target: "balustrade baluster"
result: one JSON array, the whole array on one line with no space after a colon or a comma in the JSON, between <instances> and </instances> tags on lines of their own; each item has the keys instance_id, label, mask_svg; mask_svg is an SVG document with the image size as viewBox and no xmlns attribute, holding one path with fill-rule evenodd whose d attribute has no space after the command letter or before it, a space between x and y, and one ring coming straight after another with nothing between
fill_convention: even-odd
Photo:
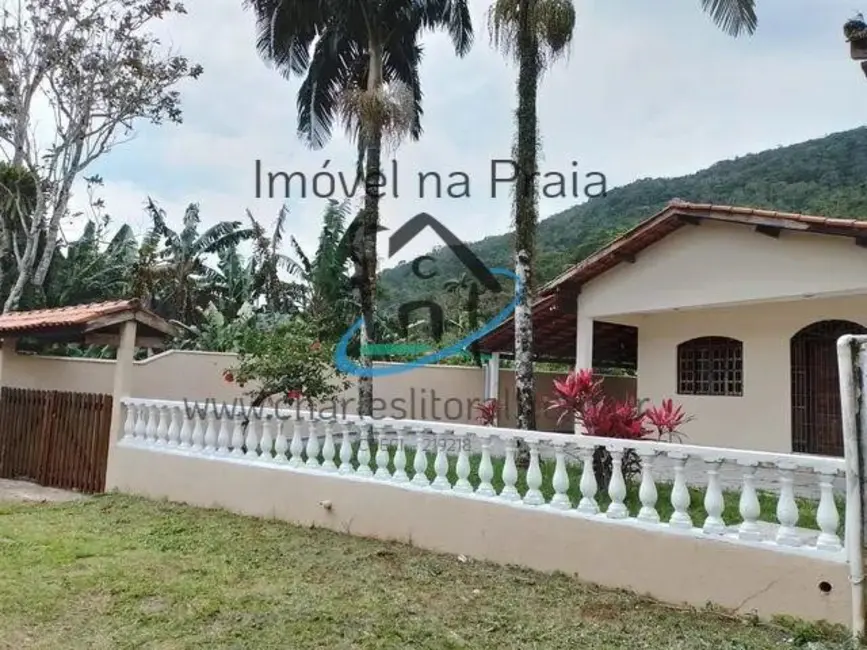
<instances>
[{"instance_id":1,"label":"balustrade baluster","mask_svg":"<svg viewBox=\"0 0 867 650\"><path fill-rule=\"evenodd\" d=\"M504 486L500 493L500 498L510 501L520 501L521 497L516 488L516 484L518 476L516 461L517 444L515 438L509 437L504 440L505 444L505 458L502 473L502 478Z\"/></svg>"},{"instance_id":2,"label":"balustrade baluster","mask_svg":"<svg viewBox=\"0 0 867 650\"><path fill-rule=\"evenodd\" d=\"M746 541L758 541L762 539L761 530L757 522L761 512L758 498L755 487L756 464L749 462L737 462L744 467L743 480L743 485L739 502L739 511L742 521L738 529L738 538Z\"/></svg>"},{"instance_id":3,"label":"balustrade baluster","mask_svg":"<svg viewBox=\"0 0 867 650\"><path fill-rule=\"evenodd\" d=\"M691 500L685 477L685 467L687 456L680 452L669 452L668 456L674 463L674 481L671 493L671 504L674 509L669 521L669 525L673 528L684 529L689 529L693 527L693 523L689 511Z\"/></svg>"},{"instance_id":4,"label":"balustrade baluster","mask_svg":"<svg viewBox=\"0 0 867 650\"><path fill-rule=\"evenodd\" d=\"M251 460L258 459L259 432L258 430L260 426L260 419L256 416L252 416L248 418L245 441L246 450L245 457Z\"/></svg>"},{"instance_id":5,"label":"balustrade baluster","mask_svg":"<svg viewBox=\"0 0 867 650\"><path fill-rule=\"evenodd\" d=\"M231 455L235 457L244 457L244 452L243 448L245 440L244 437L244 426L242 417L233 414L232 421L233 419L231 444L232 448Z\"/></svg>"},{"instance_id":6,"label":"balustrade baluster","mask_svg":"<svg viewBox=\"0 0 867 650\"><path fill-rule=\"evenodd\" d=\"M329 420L324 425L325 436L322 451L323 462L322 469L328 472L337 472L337 466L334 460L336 452L336 448L333 436L335 424L334 420Z\"/></svg>"},{"instance_id":7,"label":"balustrade baluster","mask_svg":"<svg viewBox=\"0 0 867 650\"><path fill-rule=\"evenodd\" d=\"M388 468L388 464L390 459L389 448L389 436L390 430L386 425L379 429L377 437L377 450L375 456L375 460L377 468L373 477L383 480L391 480L391 474Z\"/></svg>"},{"instance_id":8,"label":"balustrade baluster","mask_svg":"<svg viewBox=\"0 0 867 650\"><path fill-rule=\"evenodd\" d=\"M124 423L124 433L123 440L135 440L135 431L137 415L137 408L135 404L127 403L125 405L126 411L126 415Z\"/></svg>"},{"instance_id":9,"label":"balustrade baluster","mask_svg":"<svg viewBox=\"0 0 867 650\"><path fill-rule=\"evenodd\" d=\"M148 408L145 404L136 406L137 416L134 428L133 429L133 436L136 441L141 442L146 439Z\"/></svg>"},{"instance_id":10,"label":"balustrade baluster","mask_svg":"<svg viewBox=\"0 0 867 650\"><path fill-rule=\"evenodd\" d=\"M373 473L370 466L371 454L369 441L371 430L370 425L365 425L359 429L359 447L357 455L358 467L356 471L357 475L364 477L372 477Z\"/></svg>"},{"instance_id":11,"label":"balustrade baluster","mask_svg":"<svg viewBox=\"0 0 867 650\"><path fill-rule=\"evenodd\" d=\"M478 470L480 482L475 494L487 497L495 497L496 493L491 482L494 476L494 471L490 453L491 441L490 436L486 434L481 434L481 458Z\"/></svg>"},{"instance_id":12,"label":"balustrade baluster","mask_svg":"<svg viewBox=\"0 0 867 650\"><path fill-rule=\"evenodd\" d=\"M722 462L722 458L705 458L707 479L707 486L703 504L707 514L703 526L703 533L720 535L726 533L726 526L722 516L724 509L724 500L719 477L719 470Z\"/></svg>"},{"instance_id":13,"label":"balustrade baluster","mask_svg":"<svg viewBox=\"0 0 867 650\"><path fill-rule=\"evenodd\" d=\"M204 436L204 453L212 453L216 452L217 435L216 424L216 414L214 409L212 409L207 412L206 421L206 426Z\"/></svg>"},{"instance_id":14,"label":"balustrade baluster","mask_svg":"<svg viewBox=\"0 0 867 650\"><path fill-rule=\"evenodd\" d=\"M577 509L580 512L594 515L599 513L599 507L595 497L598 487L594 470L594 455L595 447L581 448L580 455L582 462L582 472L579 486L582 496Z\"/></svg>"},{"instance_id":15,"label":"balustrade baluster","mask_svg":"<svg viewBox=\"0 0 867 650\"><path fill-rule=\"evenodd\" d=\"M176 407L170 407L169 412L169 426L167 432L167 445L171 447L178 447L180 440L180 427L179 420L183 415L183 411Z\"/></svg>"},{"instance_id":16,"label":"balustrade baluster","mask_svg":"<svg viewBox=\"0 0 867 650\"><path fill-rule=\"evenodd\" d=\"M825 472L818 470L820 494L820 500L816 515L817 524L821 531L817 540L817 549L824 551L838 551L843 547L837 532L839 527L839 514L833 491L834 472Z\"/></svg>"},{"instance_id":17,"label":"balustrade baluster","mask_svg":"<svg viewBox=\"0 0 867 650\"><path fill-rule=\"evenodd\" d=\"M451 490L451 485L448 478L449 463L446 448L446 441L445 436L441 433L436 433L436 443L437 451L434 463L434 467L436 475L431 485L432 488L440 490Z\"/></svg>"},{"instance_id":18,"label":"balustrade baluster","mask_svg":"<svg viewBox=\"0 0 867 650\"><path fill-rule=\"evenodd\" d=\"M156 432L155 444L158 446L167 446L169 407L167 406L160 406L158 409L158 424Z\"/></svg>"},{"instance_id":19,"label":"balustrade baluster","mask_svg":"<svg viewBox=\"0 0 867 650\"><path fill-rule=\"evenodd\" d=\"M641 461L641 481L639 489L639 499L642 505L637 516L638 519L645 522L655 524L660 522L660 517L656 508L656 504L658 499L658 493L653 475L653 467L656 455L655 451L643 451L639 453Z\"/></svg>"},{"instance_id":20,"label":"balustrade baluster","mask_svg":"<svg viewBox=\"0 0 867 650\"><path fill-rule=\"evenodd\" d=\"M776 515L780 525L776 535L776 542L781 545L792 546L799 546L802 541L796 530L799 517L798 505L795 499L793 481L793 471L796 466L792 464L778 465L780 484L780 492L777 504Z\"/></svg>"},{"instance_id":21,"label":"balustrade baluster","mask_svg":"<svg viewBox=\"0 0 867 650\"><path fill-rule=\"evenodd\" d=\"M192 446L192 441L194 424L190 416L188 416L186 412L181 412L181 427L179 433L179 448L186 449L190 449Z\"/></svg>"},{"instance_id":22,"label":"balustrade baluster","mask_svg":"<svg viewBox=\"0 0 867 650\"><path fill-rule=\"evenodd\" d=\"M542 475L540 466L539 449L539 441L530 439L527 443L529 447L530 462L526 474L526 480L528 488L524 496L523 503L534 506L543 505L545 501L540 489L542 485Z\"/></svg>"},{"instance_id":23,"label":"balustrade baluster","mask_svg":"<svg viewBox=\"0 0 867 650\"><path fill-rule=\"evenodd\" d=\"M465 431L456 431L455 438L458 448L458 454L455 471L457 479L453 489L456 493L473 493L473 488L469 480L471 469L469 454L471 439Z\"/></svg>"},{"instance_id":24,"label":"balustrade baluster","mask_svg":"<svg viewBox=\"0 0 867 650\"><path fill-rule=\"evenodd\" d=\"M160 406L152 405L149 410L149 415L146 433L146 442L152 445L157 442L157 434Z\"/></svg>"},{"instance_id":25,"label":"balustrade baluster","mask_svg":"<svg viewBox=\"0 0 867 650\"><path fill-rule=\"evenodd\" d=\"M274 459L277 463L286 464L288 461L286 454L289 446L285 433L285 428L286 424L282 417L282 413L275 416L274 425L276 429L276 436L274 445L275 453Z\"/></svg>"},{"instance_id":26,"label":"balustrade baluster","mask_svg":"<svg viewBox=\"0 0 867 650\"><path fill-rule=\"evenodd\" d=\"M195 421L193 428L192 435L191 448L193 451L200 452L204 449L204 417L200 414L197 413L194 417Z\"/></svg>"},{"instance_id":27,"label":"balustrade baluster","mask_svg":"<svg viewBox=\"0 0 867 650\"><path fill-rule=\"evenodd\" d=\"M321 421L312 421L309 423L308 438L306 448L306 456L307 454L306 466L310 468L320 468L320 464L319 457L321 449L319 439L319 432L321 425Z\"/></svg>"},{"instance_id":28,"label":"balustrade baluster","mask_svg":"<svg viewBox=\"0 0 867 650\"><path fill-rule=\"evenodd\" d=\"M304 466L303 455L304 449L304 445L302 436L302 432L306 431L308 424L306 420L293 420L291 423L293 433L290 445L290 452L291 456L289 462L290 467L300 467Z\"/></svg>"},{"instance_id":29,"label":"balustrade baluster","mask_svg":"<svg viewBox=\"0 0 867 650\"><path fill-rule=\"evenodd\" d=\"M217 455L224 456L228 455L230 451L229 446L231 441L230 420L225 412L221 414L217 424L217 438L216 443L217 449L216 451Z\"/></svg>"},{"instance_id":30,"label":"balustrade baluster","mask_svg":"<svg viewBox=\"0 0 867 650\"><path fill-rule=\"evenodd\" d=\"M273 446L274 442L273 429L273 415L270 413L260 417L261 427L261 435L259 443L260 451L260 460L268 462L273 461Z\"/></svg>"},{"instance_id":31,"label":"balustrade baluster","mask_svg":"<svg viewBox=\"0 0 867 650\"><path fill-rule=\"evenodd\" d=\"M608 488L608 494L610 499L610 503L605 513L608 518L615 519L622 519L628 517L628 510L624 503L627 492L622 469L622 464L624 452L623 448L613 447L607 447L611 457L612 470Z\"/></svg>"},{"instance_id":32,"label":"balustrade baluster","mask_svg":"<svg viewBox=\"0 0 867 650\"><path fill-rule=\"evenodd\" d=\"M339 454L341 462L339 468L339 473L346 475L353 474L355 471L352 464L353 452L351 437L351 431L352 425L348 423L343 423L340 450Z\"/></svg>"},{"instance_id":33,"label":"balustrade baluster","mask_svg":"<svg viewBox=\"0 0 867 650\"><path fill-rule=\"evenodd\" d=\"M552 486L555 492L550 503L551 507L562 510L570 509L571 503L568 493L570 483L566 464L564 443L555 442L555 470L552 479Z\"/></svg>"},{"instance_id":34,"label":"balustrade baluster","mask_svg":"<svg viewBox=\"0 0 867 650\"><path fill-rule=\"evenodd\" d=\"M393 460L395 469L392 480L397 483L405 483L410 481L405 469L407 461L405 449L405 435L410 431L408 427L403 427L396 432L396 447Z\"/></svg>"},{"instance_id":35,"label":"balustrade baluster","mask_svg":"<svg viewBox=\"0 0 867 650\"><path fill-rule=\"evenodd\" d=\"M420 429L416 437L416 442L413 466L414 470L414 475L411 482L415 485L422 487L428 487L430 483L426 474L428 465L427 450L426 446L427 442L426 432Z\"/></svg>"}]
</instances>

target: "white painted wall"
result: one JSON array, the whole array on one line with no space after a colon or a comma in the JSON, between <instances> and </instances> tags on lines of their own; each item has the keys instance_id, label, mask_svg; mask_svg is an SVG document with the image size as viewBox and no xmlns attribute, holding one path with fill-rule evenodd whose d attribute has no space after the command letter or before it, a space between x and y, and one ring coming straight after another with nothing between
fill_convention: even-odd
<instances>
[{"instance_id":1,"label":"white painted wall","mask_svg":"<svg viewBox=\"0 0 867 650\"><path fill-rule=\"evenodd\" d=\"M867 326L867 296L859 296L769 303L736 307L639 315L628 320L638 328L638 397L658 401L671 396L696 418L684 427L688 443L778 452L791 452L791 414L790 339L799 330L815 321L833 319L849 320ZM682 396L676 394L676 348L679 343L700 336L727 336L743 341L744 392L742 396Z\"/></svg>"},{"instance_id":2,"label":"white painted wall","mask_svg":"<svg viewBox=\"0 0 867 650\"><path fill-rule=\"evenodd\" d=\"M635 264L624 263L585 285L579 297L579 311L582 317L595 317L704 306L799 298L807 294L846 294L867 292L867 250L858 246L849 238L785 231L776 239L757 233L749 226L706 221L697 226L685 226L639 254Z\"/></svg>"}]
</instances>

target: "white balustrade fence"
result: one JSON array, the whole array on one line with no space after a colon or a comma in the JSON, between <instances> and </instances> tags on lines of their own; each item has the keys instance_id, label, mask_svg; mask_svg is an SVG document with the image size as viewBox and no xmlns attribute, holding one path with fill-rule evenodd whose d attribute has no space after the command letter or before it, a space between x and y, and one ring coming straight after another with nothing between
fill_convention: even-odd
<instances>
[{"instance_id":1,"label":"white balustrade fence","mask_svg":"<svg viewBox=\"0 0 867 650\"><path fill-rule=\"evenodd\" d=\"M327 473L348 479L385 482L401 489L432 490L459 498L483 499L519 507L544 508L553 515L588 517L603 522L717 539L787 552L811 554L842 562L846 560L840 535L841 516L835 496L834 480L845 473L844 459L794 454L776 454L644 441L618 440L434 422L359 419L323 420L298 419L295 413L276 412L245 416L209 407L193 409L184 403L130 398L123 400L125 411L122 445L207 458L215 462L235 462L281 467L288 471ZM810 506L817 530L799 528L805 517L794 489L794 473L802 477L806 471L812 475L818 502ZM737 514L728 509L719 471L724 464L738 467ZM640 463L637 491L639 504L630 510L628 486L620 464L626 454ZM612 472L607 486L599 486L593 470L593 451L601 445L610 453ZM704 482L698 496L686 478L687 461L703 465ZM772 494L756 490L756 472L775 473ZM525 470L518 471L520 445L528 450L529 462ZM663 461L672 471L671 481L660 481L659 468ZM766 522L768 505L771 498L775 503L775 522ZM660 503L659 495L664 484L669 504Z\"/></svg>"}]
</instances>

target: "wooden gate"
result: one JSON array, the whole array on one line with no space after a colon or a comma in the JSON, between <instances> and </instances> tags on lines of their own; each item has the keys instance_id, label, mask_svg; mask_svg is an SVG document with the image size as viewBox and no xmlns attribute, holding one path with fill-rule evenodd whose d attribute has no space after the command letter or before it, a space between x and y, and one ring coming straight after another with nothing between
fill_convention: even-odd
<instances>
[{"instance_id":1,"label":"wooden gate","mask_svg":"<svg viewBox=\"0 0 867 650\"><path fill-rule=\"evenodd\" d=\"M112 405L111 395L38 390L3 387L0 391L0 478L33 481L45 486L95 493L104 491Z\"/></svg>"}]
</instances>

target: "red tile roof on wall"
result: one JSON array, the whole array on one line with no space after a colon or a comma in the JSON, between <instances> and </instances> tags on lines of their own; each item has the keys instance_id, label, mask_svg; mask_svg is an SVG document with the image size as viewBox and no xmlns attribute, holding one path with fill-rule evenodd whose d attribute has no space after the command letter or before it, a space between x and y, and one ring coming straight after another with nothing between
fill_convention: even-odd
<instances>
[{"instance_id":1,"label":"red tile roof on wall","mask_svg":"<svg viewBox=\"0 0 867 650\"><path fill-rule=\"evenodd\" d=\"M83 326L99 318L128 311L143 311L139 299L109 301L69 306L60 308L13 312L0 315L0 332L43 331L54 329L63 329Z\"/></svg>"}]
</instances>

